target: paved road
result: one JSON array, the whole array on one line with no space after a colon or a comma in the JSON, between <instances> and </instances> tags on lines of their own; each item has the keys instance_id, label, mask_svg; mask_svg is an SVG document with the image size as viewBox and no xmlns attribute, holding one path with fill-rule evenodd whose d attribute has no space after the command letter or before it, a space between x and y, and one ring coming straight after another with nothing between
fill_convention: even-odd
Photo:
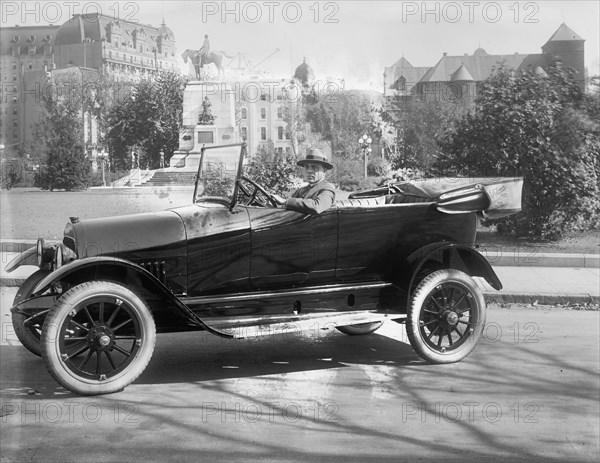
<instances>
[{"instance_id":1,"label":"paved road","mask_svg":"<svg viewBox=\"0 0 600 463\"><path fill-rule=\"evenodd\" d=\"M45 370L42 361L16 345L6 308L14 294L14 288L1 288L3 345L0 349L1 461L147 461L317 461L340 460L347 462L384 461L482 461L598 461L599 423L599 312L514 308L489 310L485 336L472 355L459 364L440 366L424 365L406 342L403 326L388 322L374 335L352 338L336 331L236 341L229 341L198 333L159 335L154 357L144 374L123 392L101 397L78 397L57 386Z\"/></svg>"}]
</instances>

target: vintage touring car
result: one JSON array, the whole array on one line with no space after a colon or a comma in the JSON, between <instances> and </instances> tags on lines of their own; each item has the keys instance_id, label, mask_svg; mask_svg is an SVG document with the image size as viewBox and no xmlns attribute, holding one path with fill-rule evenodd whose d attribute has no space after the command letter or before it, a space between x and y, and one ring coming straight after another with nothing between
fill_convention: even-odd
<instances>
[{"instance_id":1,"label":"vintage touring car","mask_svg":"<svg viewBox=\"0 0 600 463\"><path fill-rule=\"evenodd\" d=\"M520 211L522 179L437 179L395 184L351 195L317 216L277 208L274 197L254 181L241 175L245 147L242 143L236 178L230 198L197 196L202 167L200 162L192 204L160 212L84 220L72 217L65 229L62 244L46 244L42 239L7 265L7 272L26 264L40 267L19 289L11 311L15 331L23 346L42 357L49 372L63 387L82 395L104 394L121 390L141 375L153 353L157 332L204 330L219 336L236 338L301 329L307 323L320 323L350 335L372 334L386 319L406 324L408 339L417 353L429 363L459 362L472 351L484 328L486 304L473 276L482 277L498 291L502 285L486 259L474 249L478 215L501 216Z\"/></svg>"}]
</instances>

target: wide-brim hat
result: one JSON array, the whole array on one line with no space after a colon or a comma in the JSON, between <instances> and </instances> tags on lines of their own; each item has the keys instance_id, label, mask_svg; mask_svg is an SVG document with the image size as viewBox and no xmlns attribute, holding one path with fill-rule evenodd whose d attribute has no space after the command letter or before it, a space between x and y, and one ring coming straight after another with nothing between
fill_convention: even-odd
<instances>
[{"instance_id":1,"label":"wide-brim hat","mask_svg":"<svg viewBox=\"0 0 600 463\"><path fill-rule=\"evenodd\" d=\"M304 165L308 163L312 163L319 164L323 166L328 170L333 169L333 165L329 162L327 157L320 149L314 148L308 150L306 155L304 159L297 161L297 165L304 167Z\"/></svg>"}]
</instances>

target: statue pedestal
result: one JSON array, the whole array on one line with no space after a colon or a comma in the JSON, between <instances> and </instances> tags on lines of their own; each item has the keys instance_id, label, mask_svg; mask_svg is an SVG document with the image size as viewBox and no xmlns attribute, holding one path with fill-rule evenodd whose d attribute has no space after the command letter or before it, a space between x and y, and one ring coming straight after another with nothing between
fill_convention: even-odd
<instances>
[{"instance_id":1,"label":"statue pedestal","mask_svg":"<svg viewBox=\"0 0 600 463\"><path fill-rule=\"evenodd\" d=\"M235 95L227 83L223 82L189 82L184 90L183 109L183 125L179 141L179 148L171 158L169 170L178 171L197 171L200 160L201 148L240 142L239 131L235 123ZM239 146L214 150L205 151L205 168L220 168L235 175L240 151ZM208 111L212 117L212 123L205 123L209 120Z\"/></svg>"}]
</instances>

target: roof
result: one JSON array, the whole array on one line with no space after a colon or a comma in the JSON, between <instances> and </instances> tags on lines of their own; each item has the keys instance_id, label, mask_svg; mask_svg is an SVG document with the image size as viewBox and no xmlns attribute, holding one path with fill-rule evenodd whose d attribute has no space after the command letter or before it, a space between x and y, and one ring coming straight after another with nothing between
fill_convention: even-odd
<instances>
[{"instance_id":1,"label":"roof","mask_svg":"<svg viewBox=\"0 0 600 463\"><path fill-rule=\"evenodd\" d=\"M390 87L396 83L400 77L404 77L407 85L407 89L409 89L414 85L421 80L421 79L430 67L415 67L407 60L403 57L402 57L390 67L385 67L385 82L389 82Z\"/></svg>"},{"instance_id":2,"label":"roof","mask_svg":"<svg viewBox=\"0 0 600 463\"><path fill-rule=\"evenodd\" d=\"M575 32L564 23L562 23L559 27L554 33L548 40L547 42L564 41L584 41L584 39Z\"/></svg>"},{"instance_id":3,"label":"roof","mask_svg":"<svg viewBox=\"0 0 600 463\"><path fill-rule=\"evenodd\" d=\"M421 82L444 82L451 81L453 76L461 66L465 67L474 81L483 81L491 74L494 67L503 62L509 67L517 69L528 55L522 54L500 55L490 55L479 52L478 54L458 56L444 56L422 77Z\"/></svg>"},{"instance_id":4,"label":"roof","mask_svg":"<svg viewBox=\"0 0 600 463\"><path fill-rule=\"evenodd\" d=\"M461 64L461 65L452 75L450 80L453 81L472 81L474 80L472 76L464 65L465 64Z\"/></svg>"},{"instance_id":5,"label":"roof","mask_svg":"<svg viewBox=\"0 0 600 463\"><path fill-rule=\"evenodd\" d=\"M77 14L70 20L65 22L60 28L56 34L55 46L75 44L80 44L86 39L93 42L97 42L107 40L107 33L110 29L115 34L119 33L123 36L131 36L134 31L155 41L159 35L168 35L167 39L174 40L174 36L171 30L163 23L160 28L135 22L131 22L97 13L85 15Z\"/></svg>"},{"instance_id":6,"label":"roof","mask_svg":"<svg viewBox=\"0 0 600 463\"><path fill-rule=\"evenodd\" d=\"M307 64L305 58L303 63L298 66L295 71L293 77L300 81L303 85L310 84L314 81L315 77L314 73L311 67Z\"/></svg>"},{"instance_id":7,"label":"roof","mask_svg":"<svg viewBox=\"0 0 600 463\"><path fill-rule=\"evenodd\" d=\"M2 55L12 55L12 44L17 43L21 46L20 55L28 55L28 45L33 44L36 48L36 56L44 53L43 47L48 43L53 44L58 30L60 26L48 25L46 26L28 26L4 27L0 28L0 39Z\"/></svg>"}]
</instances>

